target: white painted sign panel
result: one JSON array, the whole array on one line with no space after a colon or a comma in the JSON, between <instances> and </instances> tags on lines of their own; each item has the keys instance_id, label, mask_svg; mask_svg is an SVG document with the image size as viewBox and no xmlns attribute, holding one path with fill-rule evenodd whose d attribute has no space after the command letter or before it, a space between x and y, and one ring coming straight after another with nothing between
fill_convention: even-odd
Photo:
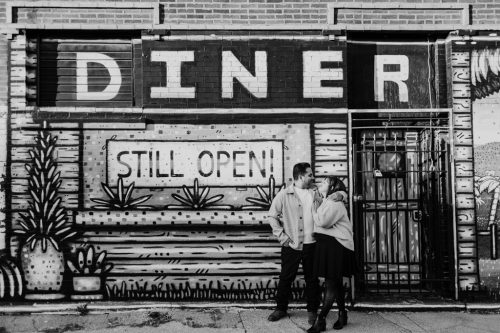
<instances>
[{"instance_id":1,"label":"white painted sign panel","mask_svg":"<svg viewBox=\"0 0 500 333\"><path fill-rule=\"evenodd\" d=\"M142 187L179 187L183 185L192 186L194 179L198 178L201 186L244 186L267 185L271 174L275 179L277 184L283 184L283 141L277 140L231 141L131 141L122 140L107 140L107 173L108 183L112 186L116 186L119 177L123 178L125 185L135 181L135 186Z\"/></svg>"}]
</instances>

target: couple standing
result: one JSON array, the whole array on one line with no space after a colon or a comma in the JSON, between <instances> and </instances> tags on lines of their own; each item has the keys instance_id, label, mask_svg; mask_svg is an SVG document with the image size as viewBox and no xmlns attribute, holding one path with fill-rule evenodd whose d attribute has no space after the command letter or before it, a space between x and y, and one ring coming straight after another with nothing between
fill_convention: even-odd
<instances>
[{"instance_id":1,"label":"couple standing","mask_svg":"<svg viewBox=\"0 0 500 333\"><path fill-rule=\"evenodd\" d=\"M269 317L268 321L277 321L287 315L288 302L291 292L291 286L296 276L301 261L306 285L305 294L307 302L308 321L311 326L306 332L320 332L326 330L326 317L336 299L339 310L339 317L332 328L340 329L347 324L347 313L345 309L345 292L343 284L343 276L350 276L354 271L354 247L352 225L343 202L347 197L346 189L342 181L335 177L327 177L314 191L314 175L309 163L297 163L293 169L294 183L278 193L274 199L270 208L268 219L274 234L278 239L281 245L281 270L277 294L277 306L275 310ZM319 276L325 279L325 290L321 312L317 314L320 303L320 297Z\"/></svg>"}]
</instances>

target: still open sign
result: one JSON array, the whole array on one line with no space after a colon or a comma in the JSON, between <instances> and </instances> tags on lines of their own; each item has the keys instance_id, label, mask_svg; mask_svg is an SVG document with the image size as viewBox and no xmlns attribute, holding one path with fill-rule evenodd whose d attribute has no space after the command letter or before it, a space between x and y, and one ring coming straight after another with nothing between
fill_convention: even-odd
<instances>
[{"instance_id":1,"label":"still open sign","mask_svg":"<svg viewBox=\"0 0 500 333\"><path fill-rule=\"evenodd\" d=\"M107 172L108 182L111 186L115 186L119 177L123 178L125 185L133 182L140 187L179 187L183 185L191 186L195 178L199 179L201 185L218 186L245 186L266 185L271 175L275 178L277 184L283 183L283 141L275 140L245 141L141 141L107 140Z\"/></svg>"}]
</instances>

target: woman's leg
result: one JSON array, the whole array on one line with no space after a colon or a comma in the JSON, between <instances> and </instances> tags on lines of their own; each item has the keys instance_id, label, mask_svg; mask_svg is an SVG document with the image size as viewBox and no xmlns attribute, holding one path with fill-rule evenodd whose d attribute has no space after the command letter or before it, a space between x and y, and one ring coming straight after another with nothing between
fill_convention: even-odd
<instances>
[{"instance_id":1,"label":"woman's leg","mask_svg":"<svg viewBox=\"0 0 500 333\"><path fill-rule=\"evenodd\" d=\"M313 326L306 331L309 333L316 333L321 332L326 330L326 318L333 305L334 301L335 301L334 282L333 280L325 279L325 289L324 293L323 302L320 312Z\"/></svg>"},{"instance_id":2,"label":"woman's leg","mask_svg":"<svg viewBox=\"0 0 500 333\"><path fill-rule=\"evenodd\" d=\"M326 279L325 280L325 291L323 300L323 304L321 310L319 314L319 317L324 318L322 319L326 318L329 312L333 306L333 304L335 300L335 285L334 280Z\"/></svg>"},{"instance_id":3,"label":"woman's leg","mask_svg":"<svg viewBox=\"0 0 500 333\"><path fill-rule=\"evenodd\" d=\"M334 281L334 289L335 297L339 311L338 314L338 319L335 323L333 327L335 329L342 329L347 323L347 313L345 309L345 289L343 283L343 279L341 278Z\"/></svg>"},{"instance_id":4,"label":"woman's leg","mask_svg":"<svg viewBox=\"0 0 500 333\"><path fill-rule=\"evenodd\" d=\"M334 281L334 288L335 300L336 300L339 311L345 311L345 290L342 277L341 278Z\"/></svg>"}]
</instances>

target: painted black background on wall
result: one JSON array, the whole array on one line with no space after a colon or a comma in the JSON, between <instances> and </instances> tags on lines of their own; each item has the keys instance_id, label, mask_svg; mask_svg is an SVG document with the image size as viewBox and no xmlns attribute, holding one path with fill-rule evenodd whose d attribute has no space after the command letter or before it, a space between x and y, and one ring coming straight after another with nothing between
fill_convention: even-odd
<instances>
[{"instance_id":1,"label":"painted black background on wall","mask_svg":"<svg viewBox=\"0 0 500 333\"><path fill-rule=\"evenodd\" d=\"M348 107L355 109L394 109L401 108L405 109L422 108L437 108L436 102L435 83L435 66L434 45L421 43L402 44L349 43L347 48L348 68ZM409 59L409 77L407 81L408 93L408 102L400 102L398 86L392 82L385 82L384 87L385 100L381 102L375 101L374 85L375 69L374 63L375 55L406 55Z\"/></svg>"},{"instance_id":2,"label":"painted black background on wall","mask_svg":"<svg viewBox=\"0 0 500 333\"><path fill-rule=\"evenodd\" d=\"M39 106L71 106L94 107L131 107L133 102L133 89L132 85L133 75L132 42L130 38L107 38L99 39L95 37L81 38L71 38L66 36L61 38L44 37L40 39L39 54ZM105 54L117 62L120 69L122 81L118 94L112 100L76 100L77 85L81 83L77 75L76 52L81 53L97 52ZM99 63L91 62L88 65L88 92L95 92L103 91L111 80L108 70Z\"/></svg>"},{"instance_id":3,"label":"painted black background on wall","mask_svg":"<svg viewBox=\"0 0 500 333\"><path fill-rule=\"evenodd\" d=\"M345 56L345 44L334 41L267 40L233 41L227 40L219 41L143 41L143 72L144 92L143 99L145 107L208 108L220 107L225 108L253 108L314 107L345 108L347 102L345 76L346 67ZM343 98L303 98L303 71L302 52L313 50L340 50L343 54L343 63L324 63L322 67L343 68L344 79L336 81L323 81L323 86L330 86L343 87L344 93ZM255 51L267 51L268 73L268 98L257 98L250 94L236 79L234 85L234 94L232 99L221 99L221 59L223 50L230 50L249 71L254 74L255 61L254 57ZM160 62L151 62L151 50L194 50L194 62L183 63L181 69L181 86L186 87L196 86L196 98L190 99L183 98L173 99L150 99L150 88L156 86L165 86L166 74L165 64Z\"/></svg>"}]
</instances>

